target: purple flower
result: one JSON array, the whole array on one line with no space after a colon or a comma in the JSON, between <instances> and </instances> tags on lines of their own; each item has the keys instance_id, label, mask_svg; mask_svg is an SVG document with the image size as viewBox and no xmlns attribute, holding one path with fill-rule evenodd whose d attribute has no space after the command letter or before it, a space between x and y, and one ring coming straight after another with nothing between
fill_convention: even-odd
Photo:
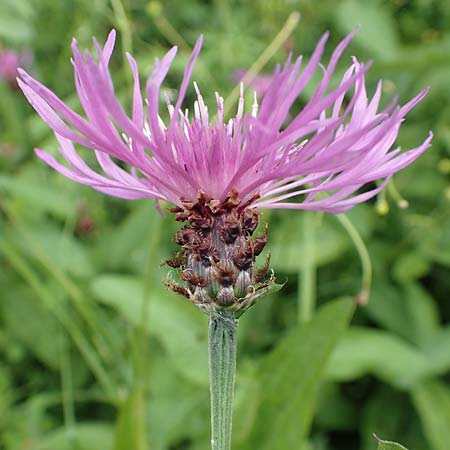
<instances>
[{"instance_id":1,"label":"purple flower","mask_svg":"<svg viewBox=\"0 0 450 450\"><path fill-rule=\"evenodd\" d=\"M237 69L233 75L233 80L237 82L245 82L246 78L248 77L247 83L256 93L258 97L262 97L266 92L269 88L273 80L273 76L265 74L252 75L248 75L248 72L242 69Z\"/></svg>"},{"instance_id":2,"label":"purple flower","mask_svg":"<svg viewBox=\"0 0 450 450\"><path fill-rule=\"evenodd\" d=\"M320 64L328 34L321 38L307 64L300 57L294 61L289 57L284 66L278 66L259 106L255 104L249 114L244 114L244 99L241 93L236 116L225 123L222 98L216 93L217 113L212 121L196 83L197 98L192 119L181 107L202 42L200 36L187 65L175 105L166 100L170 120L165 124L159 114L159 100L161 87L177 51L175 46L157 63L146 85L146 98L142 97L137 65L131 55L127 55L134 80L133 103L131 118L123 109L116 97L108 66L115 42L115 32L111 31L103 49L94 38L98 61L88 52L82 55L74 39L72 46L76 89L87 119L73 111L51 91L21 69L18 82L25 95L42 118L53 130L60 144L59 151L69 166L63 165L48 153L35 149L38 157L68 178L110 195L127 199L150 198L167 201L183 209L185 201L196 202L200 192L221 203L233 192L237 193L241 201L254 208L283 208L313 210L340 213L374 196L381 190L392 175L408 165L430 146L432 134L420 146L405 152L392 148L406 114L427 94L427 88L403 106L398 106L394 100L385 110L378 111L381 92L381 80L371 100L367 97L364 76L370 64L361 64L355 57L336 89L330 89L329 85L337 63L354 34L348 35L335 49L326 68ZM309 101L285 124L289 111L317 70L323 70L322 78ZM90 168L76 150L74 144L93 149L103 174ZM130 172L118 165L117 160L131 166ZM383 180L376 188L368 183ZM366 191L359 190L368 184Z\"/></svg>"},{"instance_id":3,"label":"purple flower","mask_svg":"<svg viewBox=\"0 0 450 450\"><path fill-rule=\"evenodd\" d=\"M8 82L9 83L15 83L18 74L17 70L20 65L20 58L19 54L11 51L5 50L0 50L0 79Z\"/></svg>"},{"instance_id":4,"label":"purple flower","mask_svg":"<svg viewBox=\"0 0 450 450\"><path fill-rule=\"evenodd\" d=\"M21 54L11 50L0 49L0 80L3 80L10 84L12 88L17 88L17 84L18 68L22 65L28 65L32 58L29 50Z\"/></svg>"}]
</instances>

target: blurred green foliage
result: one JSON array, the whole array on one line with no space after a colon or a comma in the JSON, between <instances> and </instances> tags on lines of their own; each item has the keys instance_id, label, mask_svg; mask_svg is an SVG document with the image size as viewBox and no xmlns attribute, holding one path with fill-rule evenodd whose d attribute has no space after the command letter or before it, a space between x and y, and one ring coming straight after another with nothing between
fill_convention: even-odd
<instances>
[{"instance_id":1,"label":"blurred green foliage","mask_svg":"<svg viewBox=\"0 0 450 450\"><path fill-rule=\"evenodd\" d=\"M277 34L292 11L300 10L302 21L264 69L268 71L290 52L309 54L322 32L332 31L329 49L358 24L363 25L346 55L375 61L368 77L373 89L378 78L383 78L386 104L396 91L403 103L428 84L431 94L407 117L398 142L405 148L417 146L432 128L436 132L433 147L416 163L396 177L396 188L411 206L401 209L393 186L376 202L355 207L348 215L368 246L374 268L373 290L368 306L356 308L351 328L346 328L353 302L334 298L357 295L361 278L358 254L336 217L314 214L314 236L305 232L304 214L290 211L265 213L263 219L270 223L269 251L278 280L288 279L284 289L259 304L240 320L233 449L372 450L378 445L371 433L398 441L411 450L448 450L450 439L450 302L450 3L446 0L268 0L259 2L176 0L164 2L141 0L1 0L0 5L0 40L5 48L33 51L34 59L28 69L77 109L70 60L70 41L75 35L81 47L90 47L93 34L102 40L113 26L119 30L119 45L112 59L117 95L130 106L130 74L123 59L124 51L133 51L145 78L154 60L175 43L181 48L165 86L169 95L176 93L190 49L201 32L206 42L194 74L206 99L211 101L216 89L226 98L233 88L232 72L250 67ZM205 450L209 448L209 415L206 332L206 317L162 286L168 270L159 265L176 250L172 237L177 227L170 217L160 218L149 201L126 202L104 196L72 182L49 170L34 157L32 147L56 148L55 139L18 91L0 82L0 448L7 450ZM298 326L298 301L303 290L305 257L317 276L316 298L319 310L310 324ZM380 440L379 450L403 448ZM186 105L194 99L191 88Z\"/></svg>"}]
</instances>

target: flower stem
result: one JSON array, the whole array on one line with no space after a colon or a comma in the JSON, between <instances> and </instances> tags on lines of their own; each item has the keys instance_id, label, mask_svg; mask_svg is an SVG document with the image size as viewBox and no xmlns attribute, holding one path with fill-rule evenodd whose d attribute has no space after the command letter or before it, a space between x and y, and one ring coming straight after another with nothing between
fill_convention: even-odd
<instances>
[{"instance_id":1,"label":"flower stem","mask_svg":"<svg viewBox=\"0 0 450 450\"><path fill-rule=\"evenodd\" d=\"M356 228L350 220L345 214L338 214L336 217L347 232L353 243L358 253L361 262L362 274L361 289L357 297L358 304L366 305L368 302L370 294L372 281L372 262L367 248L361 236Z\"/></svg>"},{"instance_id":2,"label":"flower stem","mask_svg":"<svg viewBox=\"0 0 450 450\"><path fill-rule=\"evenodd\" d=\"M317 225L316 222L316 215L312 212L305 212L303 215L303 230L304 254L299 268L298 289L298 306L299 322L302 323L308 322L312 317L314 313L316 300L316 265L315 260L316 246L315 242L316 236L315 230Z\"/></svg>"},{"instance_id":3,"label":"flower stem","mask_svg":"<svg viewBox=\"0 0 450 450\"><path fill-rule=\"evenodd\" d=\"M236 334L237 330L237 323L234 313L223 311L211 315L209 319L209 365L210 381L211 403L211 444L212 450L230 450L231 445L232 413L237 346Z\"/></svg>"},{"instance_id":4,"label":"flower stem","mask_svg":"<svg viewBox=\"0 0 450 450\"><path fill-rule=\"evenodd\" d=\"M299 22L301 17L300 13L297 11L293 11L289 16L282 28L266 49L264 51L246 73L242 80L244 84L249 84L264 67L289 37ZM238 84L224 101L224 112L226 114L236 101L238 99L240 90L240 85Z\"/></svg>"}]
</instances>

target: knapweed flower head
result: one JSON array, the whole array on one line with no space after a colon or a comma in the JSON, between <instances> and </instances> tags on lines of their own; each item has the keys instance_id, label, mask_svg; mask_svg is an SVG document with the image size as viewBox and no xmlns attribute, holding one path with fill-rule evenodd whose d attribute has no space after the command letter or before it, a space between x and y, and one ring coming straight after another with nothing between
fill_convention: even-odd
<instances>
[{"instance_id":1,"label":"knapweed flower head","mask_svg":"<svg viewBox=\"0 0 450 450\"><path fill-rule=\"evenodd\" d=\"M127 199L151 198L172 203L177 220L189 222L175 237L183 250L167 264L180 269L181 285L171 283L171 287L204 309L232 308L243 311L272 286L274 277L267 278L267 264L259 271L254 269L255 257L264 249L267 233L251 238L258 224L259 210L269 208L301 209L340 213L376 195L394 174L412 162L430 145L431 135L419 147L403 152L393 146L405 116L426 94L426 89L401 107L394 101L383 111L379 107L382 86L380 81L372 98L368 99L364 76L370 65L361 63L355 57L336 88L329 88L337 64L354 33L346 37L335 49L326 67L320 63L329 34L323 35L306 65L301 56L295 60L290 56L283 66L277 66L260 104L254 103L249 113L245 113L243 92L239 98L236 116L225 122L222 96L216 93L217 113L211 120L198 86L194 83L197 96L192 116L181 108L202 43L202 37L198 40L188 62L175 104L166 99L169 120L165 124L159 113L161 87L177 51L175 46L157 63L146 84L146 94L143 100L137 64L131 55L127 55L134 81L132 114L128 115L117 99L108 66L116 39L112 31L103 48L94 40L97 56L79 52L76 41L72 43L75 86L86 118L73 111L51 91L24 72L20 72L19 84L29 101L54 132L60 144L59 151L68 164L64 166L48 153L36 149L38 157L68 178L110 195ZM296 113L292 107L316 72L323 74L309 101ZM93 149L102 173L90 168L73 144ZM117 162L125 163L132 168L128 172Z\"/></svg>"},{"instance_id":2,"label":"knapweed flower head","mask_svg":"<svg viewBox=\"0 0 450 450\"><path fill-rule=\"evenodd\" d=\"M257 96L259 98L263 96L269 88L273 80L273 76L270 74L260 74L254 75L242 69L239 69L234 72L233 77L234 82L245 82L248 78L247 84L253 89Z\"/></svg>"},{"instance_id":3,"label":"knapweed flower head","mask_svg":"<svg viewBox=\"0 0 450 450\"><path fill-rule=\"evenodd\" d=\"M15 51L6 49L0 47L0 80L6 81L12 88L17 88L17 84L18 68L24 65L28 65L32 58L30 52L26 51L22 53L19 53Z\"/></svg>"}]
</instances>

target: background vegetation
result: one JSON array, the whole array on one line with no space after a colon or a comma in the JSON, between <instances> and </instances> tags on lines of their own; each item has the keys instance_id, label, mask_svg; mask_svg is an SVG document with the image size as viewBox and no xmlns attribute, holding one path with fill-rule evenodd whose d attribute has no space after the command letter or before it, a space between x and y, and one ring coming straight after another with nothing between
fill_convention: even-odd
<instances>
[{"instance_id":1,"label":"background vegetation","mask_svg":"<svg viewBox=\"0 0 450 450\"><path fill-rule=\"evenodd\" d=\"M355 207L348 215L368 247L374 266L373 289L368 306L358 307L348 328L354 301L334 299L359 294L362 273L357 251L343 225L333 216L287 211L263 214L270 225L269 253L279 281L287 280L284 289L261 302L241 320L234 425L234 449L371 450L377 447L371 433L400 442L412 450L448 450L450 439L450 301L450 13L448 0L321 0L209 1L83 0L1 0L0 5L0 40L5 48L33 53L28 69L77 109L70 58L70 39L76 35L81 48L90 47L93 34L102 41L113 26L119 30L119 41L112 63L118 96L130 105L130 78L123 51L133 51L145 78L154 60L176 43L180 50L165 86L169 95L175 94L191 47L201 32L206 40L194 77L211 105L215 89L226 97L234 88L233 72L249 68L273 40L294 9L303 15L299 24L261 71L266 74L291 51L309 55L322 32L331 30L329 49L358 24L363 25L339 69L342 73L352 54L375 62L368 76L372 90L378 78L383 78L385 104L396 91L403 103L428 84L432 91L403 124L399 142L405 149L420 144L431 128L436 132L433 147L417 162L395 178L397 192L393 186L375 202ZM52 172L33 156L32 147L56 148L54 137L16 89L0 81L0 448L7 450L146 450L148 444L152 450L209 449L209 410L207 368L206 317L162 286L168 270L159 264L176 250L172 237L177 227L170 217L160 218L150 201L128 202L106 197ZM309 322L307 305L315 301L319 310ZM411 204L404 207L398 192ZM195 98L192 88L186 106Z\"/></svg>"}]
</instances>

